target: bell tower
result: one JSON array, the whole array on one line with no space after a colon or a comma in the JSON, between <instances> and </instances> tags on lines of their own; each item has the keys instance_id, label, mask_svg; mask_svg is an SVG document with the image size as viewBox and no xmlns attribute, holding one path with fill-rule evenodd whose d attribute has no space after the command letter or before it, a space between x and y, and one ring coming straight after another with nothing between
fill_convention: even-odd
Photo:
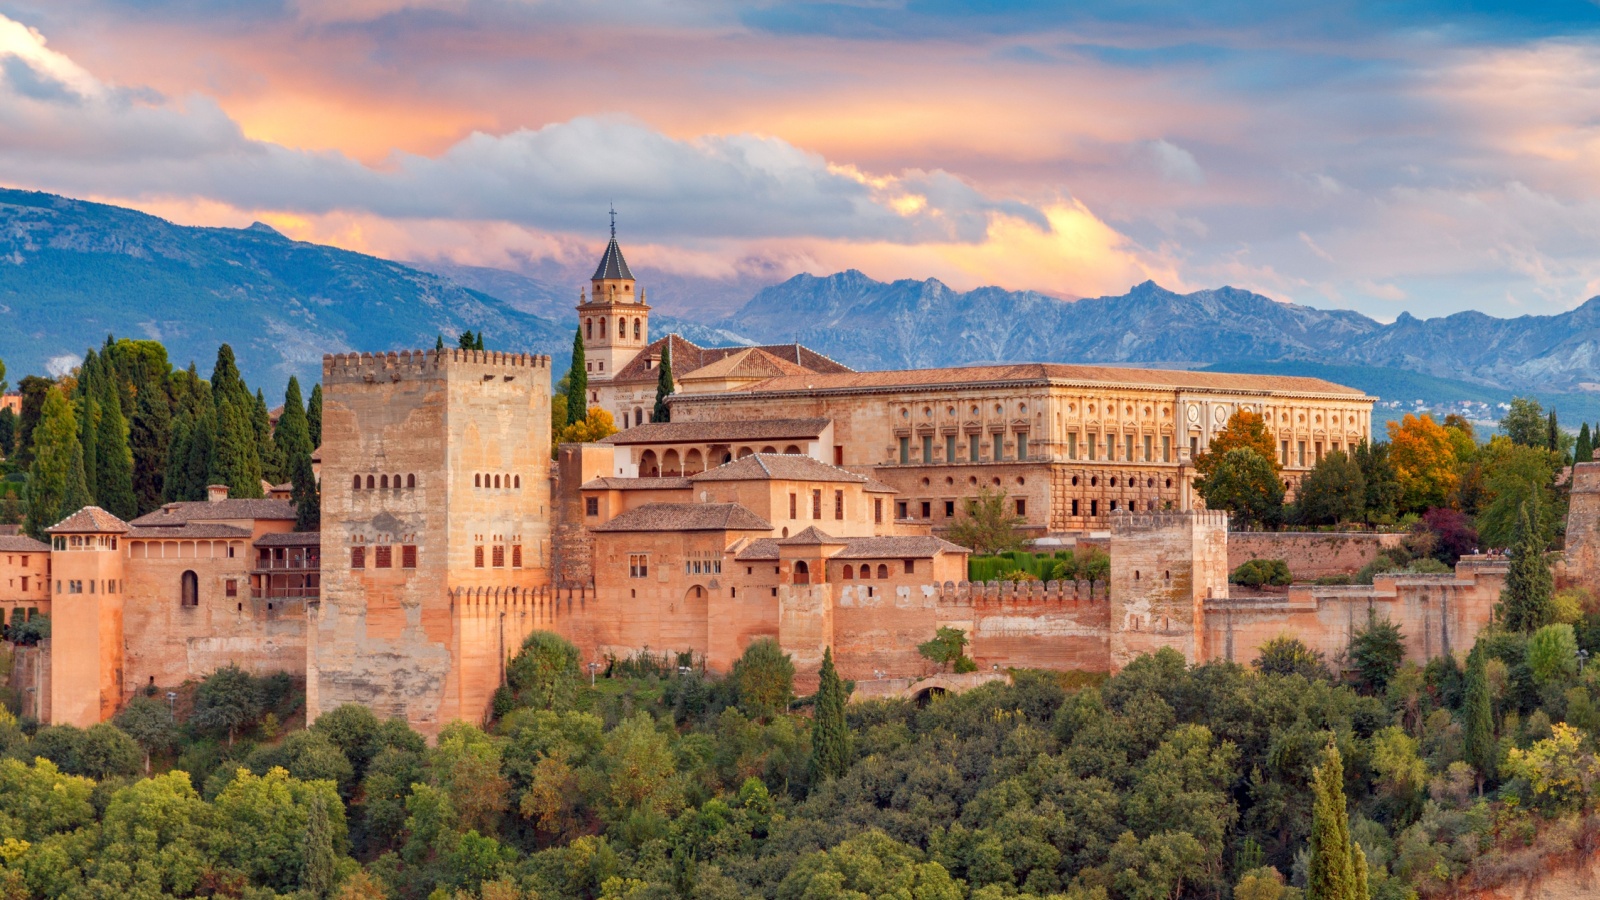
<instances>
[{"instance_id":1,"label":"bell tower","mask_svg":"<svg viewBox=\"0 0 1600 900\"><path fill-rule=\"evenodd\" d=\"M615 223L616 211L611 209L611 238L592 278L588 295L580 290L580 301L577 306L590 386L598 386L607 382L649 344L649 310L643 290L638 288L617 242Z\"/></svg>"}]
</instances>

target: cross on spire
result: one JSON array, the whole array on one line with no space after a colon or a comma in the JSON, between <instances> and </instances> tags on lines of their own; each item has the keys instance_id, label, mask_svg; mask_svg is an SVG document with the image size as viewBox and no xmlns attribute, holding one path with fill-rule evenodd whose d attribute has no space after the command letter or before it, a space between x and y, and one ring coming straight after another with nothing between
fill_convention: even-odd
<instances>
[{"instance_id":1,"label":"cross on spire","mask_svg":"<svg viewBox=\"0 0 1600 900\"><path fill-rule=\"evenodd\" d=\"M612 239L615 240L616 227L615 229L616 212L614 208L614 203L612 203L609 214L610 214L610 230Z\"/></svg>"}]
</instances>

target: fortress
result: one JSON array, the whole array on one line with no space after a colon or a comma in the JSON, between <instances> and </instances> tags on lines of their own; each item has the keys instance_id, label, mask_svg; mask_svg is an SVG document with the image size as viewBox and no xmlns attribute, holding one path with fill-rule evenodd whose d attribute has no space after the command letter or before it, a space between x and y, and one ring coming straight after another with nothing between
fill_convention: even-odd
<instances>
[{"instance_id":1,"label":"fortress","mask_svg":"<svg viewBox=\"0 0 1600 900\"><path fill-rule=\"evenodd\" d=\"M534 629L566 635L594 665L640 653L689 652L713 671L726 671L753 640L772 637L794 658L803 691L830 647L844 676L870 685L932 672L915 648L944 626L962 629L978 666L1115 671L1140 654L1171 647L1192 662L1252 659L1262 642L1290 633L1337 662L1371 613L1400 624L1413 660L1466 650L1488 621L1506 575L1503 559L1466 557L1449 576L1380 576L1374 585L1253 592L1231 587L1227 515L1198 508L1191 462L1237 409L1258 412L1268 421L1289 488L1325 454L1370 438L1372 397L1317 379L1035 364L859 374L802 346L701 348L676 336L649 340L649 309L613 237L576 312L588 359L590 398L627 427L602 443L550 446L551 365L547 356L459 350L325 356L321 532L297 534L288 500L232 500L218 487L204 503L175 503L128 523L91 506L50 528L51 544L0 536L0 616L51 615L54 635L17 666L38 719L84 725L105 719L138 690L165 690L231 663L258 673L284 671L305 679L308 717L350 701L405 718L429 735L453 719L483 720L510 657ZM941 535L981 491L997 491L1034 536L1109 542L1110 583L966 583L968 551ZM1600 463L1575 468L1567 577L1597 571ZM647 423L662 354L670 353L677 382L670 423Z\"/></svg>"}]
</instances>

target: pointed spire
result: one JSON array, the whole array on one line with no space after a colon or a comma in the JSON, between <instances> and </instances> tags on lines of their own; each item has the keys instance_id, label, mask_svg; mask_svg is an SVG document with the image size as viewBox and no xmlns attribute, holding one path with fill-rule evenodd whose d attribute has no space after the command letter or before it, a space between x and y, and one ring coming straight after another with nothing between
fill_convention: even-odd
<instances>
[{"instance_id":1,"label":"pointed spire","mask_svg":"<svg viewBox=\"0 0 1600 900\"><path fill-rule=\"evenodd\" d=\"M614 206L610 209L611 223L611 237L605 252L591 280L596 281L607 279L620 279L633 280L633 277L624 259L616 238L615 225L616 212Z\"/></svg>"}]
</instances>

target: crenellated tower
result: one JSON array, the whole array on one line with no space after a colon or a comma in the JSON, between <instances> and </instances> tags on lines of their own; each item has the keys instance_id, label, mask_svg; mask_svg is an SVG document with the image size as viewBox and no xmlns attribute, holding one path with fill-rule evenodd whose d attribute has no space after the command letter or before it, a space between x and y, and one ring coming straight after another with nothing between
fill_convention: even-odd
<instances>
[{"instance_id":1,"label":"crenellated tower","mask_svg":"<svg viewBox=\"0 0 1600 900\"><path fill-rule=\"evenodd\" d=\"M592 389L608 381L650 343L649 310L643 289L638 288L616 239L615 213L612 209L611 238L592 278L588 293L581 292L577 308L583 338L589 381Z\"/></svg>"}]
</instances>

